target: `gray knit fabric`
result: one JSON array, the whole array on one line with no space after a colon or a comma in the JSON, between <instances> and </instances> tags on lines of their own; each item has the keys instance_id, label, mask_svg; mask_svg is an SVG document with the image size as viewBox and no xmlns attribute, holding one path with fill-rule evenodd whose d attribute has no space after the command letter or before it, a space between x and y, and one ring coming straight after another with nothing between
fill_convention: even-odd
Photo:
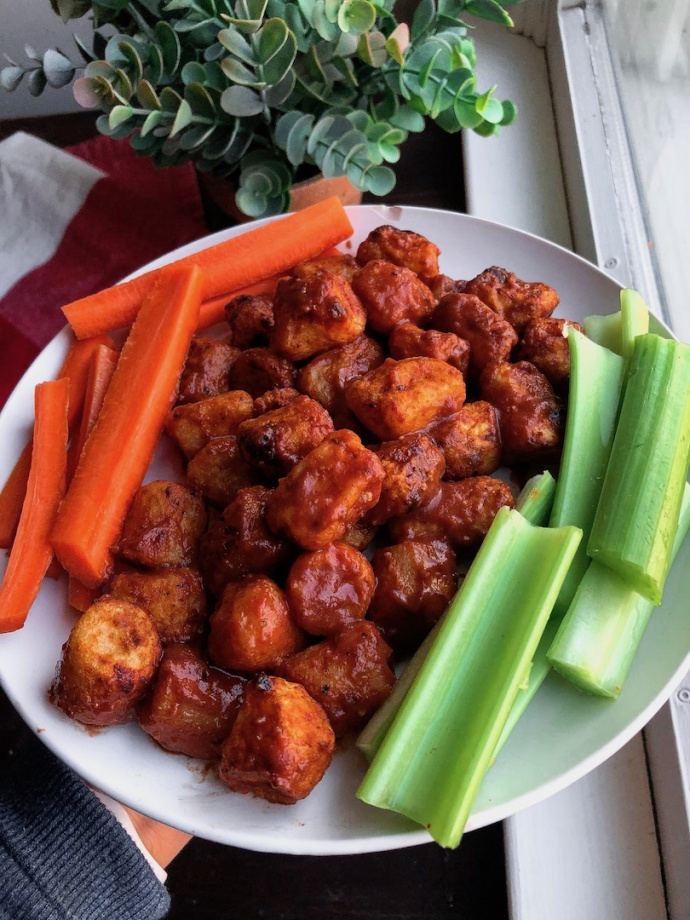
<instances>
[{"instance_id":1,"label":"gray knit fabric","mask_svg":"<svg viewBox=\"0 0 690 920\"><path fill-rule=\"evenodd\" d=\"M169 896L134 843L118 822L77 776L61 763L37 739L27 735L9 757L9 769L0 768L0 920L156 920L165 916L170 906Z\"/></svg>"}]
</instances>

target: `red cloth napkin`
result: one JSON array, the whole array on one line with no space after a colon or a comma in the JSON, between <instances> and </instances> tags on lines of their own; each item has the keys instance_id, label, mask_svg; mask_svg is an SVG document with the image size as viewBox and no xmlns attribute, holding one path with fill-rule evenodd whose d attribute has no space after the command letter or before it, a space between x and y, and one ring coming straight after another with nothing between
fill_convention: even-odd
<instances>
[{"instance_id":1,"label":"red cloth napkin","mask_svg":"<svg viewBox=\"0 0 690 920\"><path fill-rule=\"evenodd\" d=\"M149 158L139 158L126 142L100 136L68 149L69 153L103 171L106 175L93 184L82 204L67 225L55 252L49 259L20 278L0 301L0 403L1 407L27 366L47 343L66 323L60 309L66 303L116 283L139 267L177 247L199 238L208 232L194 170L191 164L182 167L157 169ZM37 221L36 234L46 231Z\"/></svg>"}]
</instances>

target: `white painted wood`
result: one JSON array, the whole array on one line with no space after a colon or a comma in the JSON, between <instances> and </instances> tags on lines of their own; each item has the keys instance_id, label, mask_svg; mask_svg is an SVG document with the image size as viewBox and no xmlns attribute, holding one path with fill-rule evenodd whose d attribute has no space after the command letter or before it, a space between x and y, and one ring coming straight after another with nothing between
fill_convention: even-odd
<instances>
[{"instance_id":1,"label":"white painted wood","mask_svg":"<svg viewBox=\"0 0 690 920\"><path fill-rule=\"evenodd\" d=\"M511 920L668 920L641 737L637 736L603 765L570 787L507 822L505 832Z\"/></svg>"},{"instance_id":2,"label":"white painted wood","mask_svg":"<svg viewBox=\"0 0 690 920\"><path fill-rule=\"evenodd\" d=\"M654 793L654 799L660 837L670 917L674 920L687 920L690 916L690 804L690 675L688 675L671 699L645 729L645 740Z\"/></svg>"}]
</instances>

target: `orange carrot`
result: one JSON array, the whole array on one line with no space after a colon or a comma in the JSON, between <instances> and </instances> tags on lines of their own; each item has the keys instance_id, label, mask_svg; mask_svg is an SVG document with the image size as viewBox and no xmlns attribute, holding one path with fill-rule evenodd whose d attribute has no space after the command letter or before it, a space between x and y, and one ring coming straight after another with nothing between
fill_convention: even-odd
<instances>
[{"instance_id":1,"label":"orange carrot","mask_svg":"<svg viewBox=\"0 0 690 920\"><path fill-rule=\"evenodd\" d=\"M80 612L86 611L94 602L100 594L99 588L92 588L85 586L81 581L70 575L68 583L68 602L71 607Z\"/></svg>"},{"instance_id":2,"label":"orange carrot","mask_svg":"<svg viewBox=\"0 0 690 920\"><path fill-rule=\"evenodd\" d=\"M198 265L204 272L202 299L207 300L230 291L235 291L288 269L300 261L313 257L352 235L352 226L338 198L334 197L178 260L181 265ZM133 322L144 297L162 270L157 269L63 307L63 312L79 339L128 325Z\"/></svg>"},{"instance_id":3,"label":"orange carrot","mask_svg":"<svg viewBox=\"0 0 690 920\"><path fill-rule=\"evenodd\" d=\"M34 445L25 501L3 581L0 587L0 632L8 632L21 628L40 589L41 583L53 557L53 551L48 540L65 487L69 382L65 378L37 385L35 392L35 408Z\"/></svg>"},{"instance_id":4,"label":"orange carrot","mask_svg":"<svg viewBox=\"0 0 690 920\"><path fill-rule=\"evenodd\" d=\"M71 345L56 379L69 378L69 396L68 424L71 429L81 413L89 370L94 352L101 346L110 348L114 352L115 347L112 339L105 335L98 335L94 337L75 341ZM32 452L32 443L30 440L25 446L7 481L0 492L0 548L6 549L11 546L18 524L26 491Z\"/></svg>"},{"instance_id":5,"label":"orange carrot","mask_svg":"<svg viewBox=\"0 0 690 920\"><path fill-rule=\"evenodd\" d=\"M196 329L201 295L202 273L196 266L169 266L158 274L157 282L146 297L127 339L106 394L101 412L85 446L51 535L53 548L66 570L89 587L96 587L106 579L112 567L111 547L117 540L130 503L149 466L162 431L165 417L173 403L191 339Z\"/></svg>"},{"instance_id":6,"label":"orange carrot","mask_svg":"<svg viewBox=\"0 0 690 920\"><path fill-rule=\"evenodd\" d=\"M264 294L274 294L278 281L286 274L281 272L267 279L233 292L228 293L203 301L200 310L198 329L205 329L225 320L225 305L235 297L242 296Z\"/></svg>"},{"instance_id":7,"label":"orange carrot","mask_svg":"<svg viewBox=\"0 0 690 920\"><path fill-rule=\"evenodd\" d=\"M104 344L97 346L92 355L85 388L82 412L79 431L72 438L68 452L67 475L67 482L71 481L78 461L89 433L93 427L101 409L107 389L118 361L119 354Z\"/></svg>"}]
</instances>

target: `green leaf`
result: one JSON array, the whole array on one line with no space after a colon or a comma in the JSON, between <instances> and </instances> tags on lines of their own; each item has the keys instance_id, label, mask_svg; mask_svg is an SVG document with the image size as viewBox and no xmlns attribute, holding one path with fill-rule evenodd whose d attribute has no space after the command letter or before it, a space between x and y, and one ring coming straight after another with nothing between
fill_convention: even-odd
<instances>
[{"instance_id":1,"label":"green leaf","mask_svg":"<svg viewBox=\"0 0 690 920\"><path fill-rule=\"evenodd\" d=\"M359 57L368 65L377 68L382 67L386 62L388 58L385 36L380 32L371 32L361 35L358 45L357 52Z\"/></svg>"},{"instance_id":2,"label":"green leaf","mask_svg":"<svg viewBox=\"0 0 690 920\"><path fill-rule=\"evenodd\" d=\"M517 116L517 106L510 100L504 100L502 104L503 108L503 117L500 123L503 126L507 126L513 123Z\"/></svg>"},{"instance_id":3,"label":"green leaf","mask_svg":"<svg viewBox=\"0 0 690 920\"><path fill-rule=\"evenodd\" d=\"M279 84L288 74L296 57L297 47L295 38L283 21L274 18L268 20L259 32L259 52L261 59L260 69L265 83L271 85Z\"/></svg>"},{"instance_id":4,"label":"green leaf","mask_svg":"<svg viewBox=\"0 0 690 920\"><path fill-rule=\"evenodd\" d=\"M137 86L136 96L143 107L150 110L156 110L161 108L161 104L155 89L151 83L147 80L140 80Z\"/></svg>"},{"instance_id":5,"label":"green leaf","mask_svg":"<svg viewBox=\"0 0 690 920\"><path fill-rule=\"evenodd\" d=\"M45 75L42 69L35 69L27 73L27 84L30 94L35 97L41 95L47 83Z\"/></svg>"},{"instance_id":6,"label":"green leaf","mask_svg":"<svg viewBox=\"0 0 690 920\"><path fill-rule=\"evenodd\" d=\"M434 0L422 0L418 4L413 17L411 29L411 38L413 43L432 27L436 16L436 6Z\"/></svg>"},{"instance_id":7,"label":"green leaf","mask_svg":"<svg viewBox=\"0 0 690 920\"><path fill-rule=\"evenodd\" d=\"M0 71L0 86L5 90L10 92L15 90L19 85L24 75L24 70L18 66L14 65L5 67Z\"/></svg>"},{"instance_id":8,"label":"green leaf","mask_svg":"<svg viewBox=\"0 0 690 920\"><path fill-rule=\"evenodd\" d=\"M230 57L225 57L221 63L221 68L226 77L232 82L244 86L252 86L263 87L265 85L256 74L239 61Z\"/></svg>"},{"instance_id":9,"label":"green leaf","mask_svg":"<svg viewBox=\"0 0 690 920\"><path fill-rule=\"evenodd\" d=\"M269 108L273 109L277 108L287 101L294 89L296 81L296 77L293 71L289 70L281 81L267 88L264 92L264 99L265 103Z\"/></svg>"},{"instance_id":10,"label":"green leaf","mask_svg":"<svg viewBox=\"0 0 690 920\"><path fill-rule=\"evenodd\" d=\"M324 0L316 0L312 13L312 19L314 27L321 38L331 43L337 39L339 32L338 25L330 21L326 13Z\"/></svg>"},{"instance_id":11,"label":"green leaf","mask_svg":"<svg viewBox=\"0 0 690 920\"><path fill-rule=\"evenodd\" d=\"M297 166L304 162L310 133L313 122L313 116L307 114L302 116L293 125L288 133L285 148L286 155L288 160L292 165Z\"/></svg>"},{"instance_id":12,"label":"green leaf","mask_svg":"<svg viewBox=\"0 0 690 920\"><path fill-rule=\"evenodd\" d=\"M477 112L473 103L462 99L457 99L454 105L454 112L458 122L462 128L474 129L481 124L483 120L481 115Z\"/></svg>"},{"instance_id":13,"label":"green leaf","mask_svg":"<svg viewBox=\"0 0 690 920\"><path fill-rule=\"evenodd\" d=\"M373 4L367 0L344 0L338 11L337 24L343 32L361 35L374 27L376 20L376 10Z\"/></svg>"},{"instance_id":14,"label":"green leaf","mask_svg":"<svg viewBox=\"0 0 690 920\"><path fill-rule=\"evenodd\" d=\"M193 119L193 113L188 101L185 98L181 103L177 112L169 135L171 138L177 135L186 127L192 123Z\"/></svg>"},{"instance_id":15,"label":"green leaf","mask_svg":"<svg viewBox=\"0 0 690 920\"><path fill-rule=\"evenodd\" d=\"M126 123L134 114L131 106L117 105L110 110L108 121L110 129L115 129Z\"/></svg>"},{"instance_id":16,"label":"green leaf","mask_svg":"<svg viewBox=\"0 0 690 920\"><path fill-rule=\"evenodd\" d=\"M160 99L162 110L174 116L177 112L182 101L182 97L171 87L166 86L161 90Z\"/></svg>"},{"instance_id":17,"label":"green leaf","mask_svg":"<svg viewBox=\"0 0 690 920\"><path fill-rule=\"evenodd\" d=\"M191 107L195 117L215 121L218 113L213 99L211 95L204 86L197 82L191 82L185 88L184 93L184 97Z\"/></svg>"},{"instance_id":18,"label":"green leaf","mask_svg":"<svg viewBox=\"0 0 690 920\"><path fill-rule=\"evenodd\" d=\"M159 20L155 26L155 31L159 44L164 67L167 73L172 74L176 72L180 62L182 50L179 37L173 28L165 21Z\"/></svg>"},{"instance_id":19,"label":"green leaf","mask_svg":"<svg viewBox=\"0 0 690 920\"><path fill-rule=\"evenodd\" d=\"M467 0L465 6L466 12L487 20L499 23L506 26L512 27L514 24L512 19L499 3L494 0Z\"/></svg>"},{"instance_id":20,"label":"green leaf","mask_svg":"<svg viewBox=\"0 0 690 920\"><path fill-rule=\"evenodd\" d=\"M231 86L222 93L220 104L224 111L231 115L244 118L259 115L264 111L264 103L259 94L252 89L246 86Z\"/></svg>"},{"instance_id":21,"label":"green leaf","mask_svg":"<svg viewBox=\"0 0 690 920\"><path fill-rule=\"evenodd\" d=\"M71 61L64 55L58 51L53 49L48 49L45 54L43 61L43 69L48 84L54 88L58 88L71 82L75 73L75 68Z\"/></svg>"},{"instance_id":22,"label":"green leaf","mask_svg":"<svg viewBox=\"0 0 690 920\"><path fill-rule=\"evenodd\" d=\"M141 136L146 136L165 119L165 115L159 110L154 110L149 112L142 125L140 131Z\"/></svg>"},{"instance_id":23,"label":"green leaf","mask_svg":"<svg viewBox=\"0 0 690 920\"><path fill-rule=\"evenodd\" d=\"M409 45L410 39L409 28L406 23L399 23L386 40L385 45L385 49L389 56L402 66L404 62L404 55Z\"/></svg>"},{"instance_id":24,"label":"green leaf","mask_svg":"<svg viewBox=\"0 0 690 920\"><path fill-rule=\"evenodd\" d=\"M235 29L223 29L218 34L218 40L221 45L242 61L251 65L256 65L256 56L251 44Z\"/></svg>"}]
</instances>

